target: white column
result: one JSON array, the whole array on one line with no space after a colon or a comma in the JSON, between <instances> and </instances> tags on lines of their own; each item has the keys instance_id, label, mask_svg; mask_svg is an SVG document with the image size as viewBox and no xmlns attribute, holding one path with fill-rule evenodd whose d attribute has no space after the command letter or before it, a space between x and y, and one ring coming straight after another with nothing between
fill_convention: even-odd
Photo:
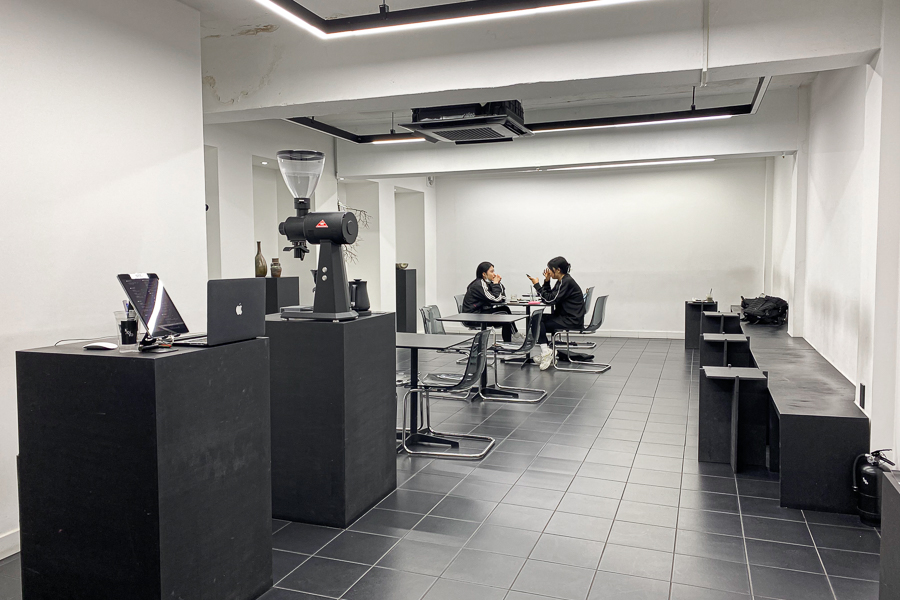
<instances>
[{"instance_id":1,"label":"white column","mask_svg":"<svg viewBox=\"0 0 900 600\"><path fill-rule=\"evenodd\" d=\"M795 229L795 237L793 290L788 323L788 334L795 337L802 337L805 311L806 293L807 220L807 209L809 146L809 112L810 102L808 86L801 86L799 93L799 132L798 149L794 165L794 197L792 203L792 218Z\"/></svg>"},{"instance_id":2,"label":"white column","mask_svg":"<svg viewBox=\"0 0 900 600\"><path fill-rule=\"evenodd\" d=\"M898 300L900 296L900 201L900 136L900 64L900 0L883 0L883 33L882 50L875 68L882 76L880 161L879 170L879 238L878 242L879 258L876 287L876 335L874 347L876 380L882 373L887 381L881 387L885 396L876 396L873 405L872 445L884 444L896 450L900 435L900 411L896 410L898 393L896 372L898 365ZM882 342L880 334L891 337ZM882 227L886 238L882 246ZM893 384L892 390L887 388L887 384ZM882 280L882 259L884 275Z\"/></svg>"},{"instance_id":3,"label":"white column","mask_svg":"<svg viewBox=\"0 0 900 600\"><path fill-rule=\"evenodd\" d=\"M389 181L378 181L379 228L380 242L380 267L381 293L381 311L396 311L396 276L395 272L396 254L396 246L395 185Z\"/></svg>"}]
</instances>

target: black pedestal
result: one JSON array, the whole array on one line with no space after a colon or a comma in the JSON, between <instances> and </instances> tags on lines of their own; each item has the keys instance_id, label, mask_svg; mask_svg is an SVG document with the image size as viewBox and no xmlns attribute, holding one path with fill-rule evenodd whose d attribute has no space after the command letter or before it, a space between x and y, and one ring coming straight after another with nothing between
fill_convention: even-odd
<instances>
[{"instance_id":1,"label":"black pedestal","mask_svg":"<svg viewBox=\"0 0 900 600\"><path fill-rule=\"evenodd\" d=\"M287 306L295 306L300 304L299 277L282 277L278 278L266 278L266 314L279 314L281 308Z\"/></svg>"},{"instance_id":2,"label":"black pedestal","mask_svg":"<svg viewBox=\"0 0 900 600\"><path fill-rule=\"evenodd\" d=\"M418 310L416 289L417 291L416 273L415 269L396 270L396 331L400 332L417 333L417 314Z\"/></svg>"},{"instance_id":3,"label":"black pedestal","mask_svg":"<svg viewBox=\"0 0 900 600\"><path fill-rule=\"evenodd\" d=\"M882 513L880 559L879 600L893 600L900 597L900 483L897 472L885 473L882 483Z\"/></svg>"},{"instance_id":4,"label":"black pedestal","mask_svg":"<svg viewBox=\"0 0 900 600\"><path fill-rule=\"evenodd\" d=\"M770 402L765 375L757 369L709 367L700 369L699 396L698 460L704 462L729 463L737 473L747 467L765 467Z\"/></svg>"},{"instance_id":5,"label":"black pedestal","mask_svg":"<svg viewBox=\"0 0 900 600\"><path fill-rule=\"evenodd\" d=\"M699 349L701 314L704 311L716 311L718 306L716 301L685 301L685 349Z\"/></svg>"},{"instance_id":6,"label":"black pedestal","mask_svg":"<svg viewBox=\"0 0 900 600\"><path fill-rule=\"evenodd\" d=\"M699 353L699 363L701 367L711 366L720 367L728 366L749 368L756 366L750 351L749 338L742 334L701 334Z\"/></svg>"},{"instance_id":7,"label":"black pedestal","mask_svg":"<svg viewBox=\"0 0 900 600\"><path fill-rule=\"evenodd\" d=\"M18 352L19 484L23 590L23 600L80 599L91 600L160 599L247 600L256 598L272 585L268 341L260 339L205 349L183 349L167 354L125 354L83 350L79 344Z\"/></svg>"},{"instance_id":8,"label":"black pedestal","mask_svg":"<svg viewBox=\"0 0 900 600\"><path fill-rule=\"evenodd\" d=\"M783 507L847 513L856 513L856 499L848 482L855 458L861 454L869 451L869 421L862 416L833 416L827 417L780 412L778 426L771 443L779 443L780 500ZM776 400L776 410L781 408Z\"/></svg>"},{"instance_id":9,"label":"black pedestal","mask_svg":"<svg viewBox=\"0 0 900 600\"><path fill-rule=\"evenodd\" d=\"M700 333L710 333L739 334L743 333L740 321L740 313L727 313L711 311L703 311L701 314L701 320Z\"/></svg>"},{"instance_id":10,"label":"black pedestal","mask_svg":"<svg viewBox=\"0 0 900 600\"><path fill-rule=\"evenodd\" d=\"M266 331L271 343L272 468L273 517L344 528L396 488L396 364L394 314L382 313L345 322L325 322L298 320L283 320L276 316L267 316Z\"/></svg>"}]
</instances>

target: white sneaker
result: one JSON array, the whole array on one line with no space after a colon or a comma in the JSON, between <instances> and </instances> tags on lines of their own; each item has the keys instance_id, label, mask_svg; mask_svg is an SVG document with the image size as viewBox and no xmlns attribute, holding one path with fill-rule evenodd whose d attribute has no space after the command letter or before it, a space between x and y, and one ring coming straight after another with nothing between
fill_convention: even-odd
<instances>
[{"instance_id":1,"label":"white sneaker","mask_svg":"<svg viewBox=\"0 0 900 600\"><path fill-rule=\"evenodd\" d=\"M547 369L552 365L553 351L548 344L540 344L541 351L540 370L542 371Z\"/></svg>"}]
</instances>

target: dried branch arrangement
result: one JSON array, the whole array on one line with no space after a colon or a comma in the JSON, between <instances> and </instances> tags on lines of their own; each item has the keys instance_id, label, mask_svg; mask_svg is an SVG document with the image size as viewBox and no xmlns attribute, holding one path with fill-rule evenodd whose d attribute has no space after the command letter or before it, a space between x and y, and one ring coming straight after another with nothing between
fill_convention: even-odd
<instances>
[{"instance_id":1,"label":"dried branch arrangement","mask_svg":"<svg viewBox=\"0 0 900 600\"><path fill-rule=\"evenodd\" d=\"M374 222L374 217L365 210L348 206L339 201L338 204L338 211L352 212L356 217L360 228L360 232L365 229L369 229L370 225ZM363 241L363 237L359 235L354 243L342 246L345 261L349 263L358 263L359 258L358 249L359 243Z\"/></svg>"}]
</instances>

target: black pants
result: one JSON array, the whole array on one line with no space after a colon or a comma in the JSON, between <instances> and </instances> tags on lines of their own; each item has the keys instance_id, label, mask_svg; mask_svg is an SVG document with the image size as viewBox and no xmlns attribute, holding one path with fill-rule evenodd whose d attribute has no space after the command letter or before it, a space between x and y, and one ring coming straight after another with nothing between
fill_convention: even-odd
<instances>
[{"instance_id":1,"label":"black pants","mask_svg":"<svg viewBox=\"0 0 900 600\"><path fill-rule=\"evenodd\" d=\"M514 323L508 323L500 326L502 330L502 340L505 342L511 342L513 333L517 332L517 329ZM480 311L481 314L512 314L511 309L506 306L495 306L497 307L486 308ZM477 324L466 324L471 325L477 326Z\"/></svg>"},{"instance_id":2,"label":"black pants","mask_svg":"<svg viewBox=\"0 0 900 600\"><path fill-rule=\"evenodd\" d=\"M551 337L557 331L568 329L579 329L578 325L571 323L566 319L550 314L543 314L540 327L540 332L537 343L540 344L549 344L548 333Z\"/></svg>"}]
</instances>

